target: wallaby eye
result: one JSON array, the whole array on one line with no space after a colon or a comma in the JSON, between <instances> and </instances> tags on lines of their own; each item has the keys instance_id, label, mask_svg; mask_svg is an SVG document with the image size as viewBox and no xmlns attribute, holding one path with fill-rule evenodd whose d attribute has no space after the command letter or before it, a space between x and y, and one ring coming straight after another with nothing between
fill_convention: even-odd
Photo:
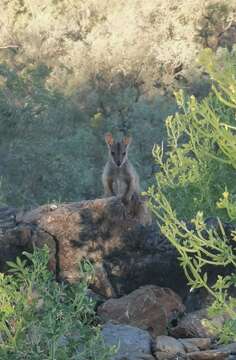
<instances>
[{"instance_id":1,"label":"wallaby eye","mask_svg":"<svg viewBox=\"0 0 236 360\"><path fill-rule=\"evenodd\" d=\"M111 153L114 157L115 153L113 150Z\"/></svg>"},{"instance_id":2,"label":"wallaby eye","mask_svg":"<svg viewBox=\"0 0 236 360\"><path fill-rule=\"evenodd\" d=\"M125 156L126 154L126 152L122 152L124 153L121 155Z\"/></svg>"}]
</instances>

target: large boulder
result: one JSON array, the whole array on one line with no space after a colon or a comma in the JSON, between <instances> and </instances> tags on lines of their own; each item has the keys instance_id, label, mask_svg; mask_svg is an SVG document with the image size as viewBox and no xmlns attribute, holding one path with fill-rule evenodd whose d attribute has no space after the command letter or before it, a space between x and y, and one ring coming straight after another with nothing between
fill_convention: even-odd
<instances>
[{"instance_id":1,"label":"large boulder","mask_svg":"<svg viewBox=\"0 0 236 360\"><path fill-rule=\"evenodd\" d=\"M102 330L102 334L104 342L107 346L114 346L117 348L117 352L112 360L154 360L154 358L151 354L151 337L147 331L132 326L126 325L121 325L108 323L104 325Z\"/></svg>"},{"instance_id":2,"label":"large boulder","mask_svg":"<svg viewBox=\"0 0 236 360\"><path fill-rule=\"evenodd\" d=\"M165 334L167 330L170 320L184 312L185 308L179 296L171 290L167 288L161 288L157 286L150 286L144 286L118 299L110 299L98 307L97 311L100 318L106 321L111 321L122 324L126 324L138 327L148 331L155 336Z\"/></svg>"},{"instance_id":3,"label":"large boulder","mask_svg":"<svg viewBox=\"0 0 236 360\"><path fill-rule=\"evenodd\" d=\"M50 268L55 272L58 279L64 279L75 283L79 278L79 262L85 258L89 260L94 264L96 273L95 281L93 285L94 290L107 298L124 295L143 285L152 284L172 288L182 295L186 294L187 288L185 277L179 266L176 251L160 233L155 223L151 223L151 219L145 203L136 204L135 213L123 205L120 199L113 197L104 199L99 199L77 203L61 204L48 204L26 212L20 212L15 209L0 211L0 229L2 228L0 235L0 271L6 271L5 260L12 260L24 250L32 250L33 246L42 246L46 243L50 249ZM1 223L1 215L3 219L3 227Z\"/></svg>"},{"instance_id":4,"label":"large boulder","mask_svg":"<svg viewBox=\"0 0 236 360\"><path fill-rule=\"evenodd\" d=\"M188 292L187 281L180 267L176 250L165 237L161 235L155 221L151 222L151 217L144 200L137 201L125 207L119 198L112 197L76 203L60 204L48 204L26 212L11 208L0 208L0 271L6 271L6 260L14 260L16 256L21 254L23 250L31 251L34 246L42 246L46 243L50 250L50 267L55 273L57 278L73 282L79 280L79 270L78 263L85 258L89 260L94 264L96 276L93 286L94 291L107 298L119 296L129 293L143 285L152 284L170 288L185 298L188 311L192 311L201 308L207 294L195 292L186 298ZM215 268L208 272L209 278L213 279L223 270ZM216 227L216 222L212 221L207 225ZM226 226L224 230L232 230L232 226ZM232 268L225 270L232 272Z\"/></svg>"}]
</instances>

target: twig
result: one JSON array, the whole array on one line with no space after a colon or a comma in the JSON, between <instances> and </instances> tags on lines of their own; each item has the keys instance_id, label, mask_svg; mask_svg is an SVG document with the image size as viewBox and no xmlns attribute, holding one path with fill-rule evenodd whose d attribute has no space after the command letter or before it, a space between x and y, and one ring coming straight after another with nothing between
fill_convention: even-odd
<instances>
[{"instance_id":1,"label":"twig","mask_svg":"<svg viewBox=\"0 0 236 360\"><path fill-rule=\"evenodd\" d=\"M4 46L0 46L0 49L4 49L13 48L18 48L21 46L17 45L8 45Z\"/></svg>"}]
</instances>

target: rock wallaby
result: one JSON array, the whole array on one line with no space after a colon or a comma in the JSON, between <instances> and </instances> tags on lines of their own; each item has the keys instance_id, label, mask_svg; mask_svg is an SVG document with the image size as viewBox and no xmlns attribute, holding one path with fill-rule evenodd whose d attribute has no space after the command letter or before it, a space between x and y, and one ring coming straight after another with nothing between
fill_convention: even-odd
<instances>
[{"instance_id":1,"label":"rock wallaby","mask_svg":"<svg viewBox=\"0 0 236 360\"><path fill-rule=\"evenodd\" d=\"M107 133L105 136L105 140L108 147L108 152L109 156L106 164L103 171L102 180L105 192L105 197L113 196L117 196L121 197L123 202L127 203L131 200L132 196L137 196L140 192L139 182L139 178L134 168L128 159L128 150L132 140L131 137L125 137L119 142L115 142L111 133Z\"/></svg>"}]
</instances>

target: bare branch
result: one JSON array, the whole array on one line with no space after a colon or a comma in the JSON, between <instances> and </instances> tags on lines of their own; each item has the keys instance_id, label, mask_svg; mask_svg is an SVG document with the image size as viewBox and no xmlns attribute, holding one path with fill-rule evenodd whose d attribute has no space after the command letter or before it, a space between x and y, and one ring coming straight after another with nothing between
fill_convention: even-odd
<instances>
[{"instance_id":1,"label":"bare branch","mask_svg":"<svg viewBox=\"0 0 236 360\"><path fill-rule=\"evenodd\" d=\"M17 45L8 45L4 46L0 46L0 49L4 49L13 48L18 48L21 46Z\"/></svg>"}]
</instances>

